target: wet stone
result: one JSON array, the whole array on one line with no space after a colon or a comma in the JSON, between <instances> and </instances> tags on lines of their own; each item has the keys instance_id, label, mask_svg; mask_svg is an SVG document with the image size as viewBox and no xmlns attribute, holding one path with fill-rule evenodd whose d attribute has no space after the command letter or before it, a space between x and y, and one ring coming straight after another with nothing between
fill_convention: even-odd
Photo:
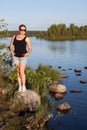
<instances>
[{"instance_id":1,"label":"wet stone","mask_svg":"<svg viewBox=\"0 0 87 130\"><path fill-rule=\"evenodd\" d=\"M68 112L71 108L71 107L67 102L63 102L65 103L59 104L56 108L56 110L58 110L63 113L64 112Z\"/></svg>"},{"instance_id":2,"label":"wet stone","mask_svg":"<svg viewBox=\"0 0 87 130\"><path fill-rule=\"evenodd\" d=\"M85 66L84 69L87 69L87 66Z\"/></svg>"},{"instance_id":3,"label":"wet stone","mask_svg":"<svg viewBox=\"0 0 87 130\"><path fill-rule=\"evenodd\" d=\"M69 77L68 74L61 74L61 78L65 78Z\"/></svg>"},{"instance_id":4,"label":"wet stone","mask_svg":"<svg viewBox=\"0 0 87 130\"><path fill-rule=\"evenodd\" d=\"M69 92L74 93L79 93L83 91L81 90L77 89L79 90L72 90Z\"/></svg>"},{"instance_id":5,"label":"wet stone","mask_svg":"<svg viewBox=\"0 0 87 130\"><path fill-rule=\"evenodd\" d=\"M81 73L76 73L76 76L81 76Z\"/></svg>"},{"instance_id":6,"label":"wet stone","mask_svg":"<svg viewBox=\"0 0 87 130\"><path fill-rule=\"evenodd\" d=\"M74 69L74 72L81 72L81 70L79 69Z\"/></svg>"},{"instance_id":7,"label":"wet stone","mask_svg":"<svg viewBox=\"0 0 87 130\"><path fill-rule=\"evenodd\" d=\"M87 80L80 80L80 83L84 83L83 84L87 83Z\"/></svg>"}]
</instances>

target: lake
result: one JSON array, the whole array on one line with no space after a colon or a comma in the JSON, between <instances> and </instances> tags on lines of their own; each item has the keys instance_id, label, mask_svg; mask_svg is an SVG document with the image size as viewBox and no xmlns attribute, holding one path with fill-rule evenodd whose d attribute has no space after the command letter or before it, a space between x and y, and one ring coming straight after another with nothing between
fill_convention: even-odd
<instances>
[{"instance_id":1,"label":"lake","mask_svg":"<svg viewBox=\"0 0 87 130\"><path fill-rule=\"evenodd\" d=\"M52 96L51 99L54 103L54 106L58 105L60 103L67 102L71 107L71 109L68 113L64 114L60 114L58 111L54 110L52 114L53 114L53 117L50 119L49 120L47 124L48 128L48 130L87 130L87 88L87 84L84 84L80 83L80 80L87 80L87 70L83 68L86 66L87 66L87 40L66 41L55 41L57 42L52 41L48 41L37 39L34 37L30 37L31 42L32 46L32 52L28 58L28 66L36 69L37 68L39 64L47 65L51 65L52 67L57 69L62 73L68 74L70 76L67 78L63 79L62 84L64 84L66 86L67 90L67 92L64 98L60 100L55 100ZM74 71L73 70L77 68L81 70L81 75L79 76L78 77ZM71 93L70 91L75 89L79 89L83 91L80 93ZM0 41L1 42L5 42L9 45L11 38L8 38L5 40ZM59 70L59 66L61 66L61 67Z\"/></svg>"}]
</instances>

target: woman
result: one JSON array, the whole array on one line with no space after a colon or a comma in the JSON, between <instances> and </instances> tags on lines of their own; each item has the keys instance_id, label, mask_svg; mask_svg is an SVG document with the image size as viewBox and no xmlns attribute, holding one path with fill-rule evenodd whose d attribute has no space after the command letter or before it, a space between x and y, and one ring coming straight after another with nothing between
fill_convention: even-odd
<instances>
[{"instance_id":1,"label":"woman","mask_svg":"<svg viewBox=\"0 0 87 130\"><path fill-rule=\"evenodd\" d=\"M27 36L26 38L25 32L26 34L26 26L23 24L22 23L19 27L19 33L18 35L14 35L12 38L10 45L10 52L13 58L14 63L18 69L17 78L18 76L18 83L19 87L18 91L20 92L24 92L26 91L26 87L25 83L26 85L26 81L25 72L24 74L27 62L28 55L31 53L32 49L31 42L30 44L30 40Z\"/></svg>"}]
</instances>

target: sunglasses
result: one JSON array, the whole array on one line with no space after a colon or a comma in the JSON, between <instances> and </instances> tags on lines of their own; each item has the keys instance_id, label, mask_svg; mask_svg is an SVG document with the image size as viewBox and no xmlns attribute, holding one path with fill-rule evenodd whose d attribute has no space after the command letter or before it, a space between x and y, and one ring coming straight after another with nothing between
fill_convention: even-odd
<instances>
[{"instance_id":1,"label":"sunglasses","mask_svg":"<svg viewBox=\"0 0 87 130\"><path fill-rule=\"evenodd\" d=\"M20 31L25 31L26 33L26 29L20 29Z\"/></svg>"}]
</instances>

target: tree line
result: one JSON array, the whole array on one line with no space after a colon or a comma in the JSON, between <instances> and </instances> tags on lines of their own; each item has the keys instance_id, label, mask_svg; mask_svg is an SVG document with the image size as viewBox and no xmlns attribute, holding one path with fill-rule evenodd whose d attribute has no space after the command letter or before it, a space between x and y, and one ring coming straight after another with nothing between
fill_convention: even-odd
<instances>
[{"instance_id":1,"label":"tree line","mask_svg":"<svg viewBox=\"0 0 87 130\"><path fill-rule=\"evenodd\" d=\"M73 25L75 24L70 24L69 28L68 26L67 28L65 24L60 24L56 25L58 24L54 24L50 26L47 31L43 33L38 33L40 34L36 37L41 38L43 38L47 40L51 40L55 41L62 40L70 40L83 39L87 39L87 25L78 27L79 26Z\"/></svg>"},{"instance_id":2,"label":"tree line","mask_svg":"<svg viewBox=\"0 0 87 130\"><path fill-rule=\"evenodd\" d=\"M81 26L79 27L73 23L71 23L68 28L66 25L67 24L53 24L46 30L48 31L42 31L44 30L40 31L35 31L27 30L27 36L31 36L29 37L35 36L36 38L40 38L42 39L54 41L63 40L70 40L83 39L87 39L87 25ZM6 37L11 37L16 34L18 33L18 29L17 31L14 30L10 31L7 29L7 25L4 20L3 18L1 21L0 19L0 38L4 37L8 36ZM3 29L4 27L4 31Z\"/></svg>"},{"instance_id":3,"label":"tree line","mask_svg":"<svg viewBox=\"0 0 87 130\"><path fill-rule=\"evenodd\" d=\"M27 36L31 36L29 37L35 36L35 37L47 40L57 41L60 40L70 40L83 39L87 39L87 25L81 26L79 27L72 23L72 25L71 23L69 27L68 27L64 24L54 24L50 26L47 30L48 31L27 31ZM8 31L9 33L8 32L9 36L11 36L15 34L19 32L17 31Z\"/></svg>"}]
</instances>

